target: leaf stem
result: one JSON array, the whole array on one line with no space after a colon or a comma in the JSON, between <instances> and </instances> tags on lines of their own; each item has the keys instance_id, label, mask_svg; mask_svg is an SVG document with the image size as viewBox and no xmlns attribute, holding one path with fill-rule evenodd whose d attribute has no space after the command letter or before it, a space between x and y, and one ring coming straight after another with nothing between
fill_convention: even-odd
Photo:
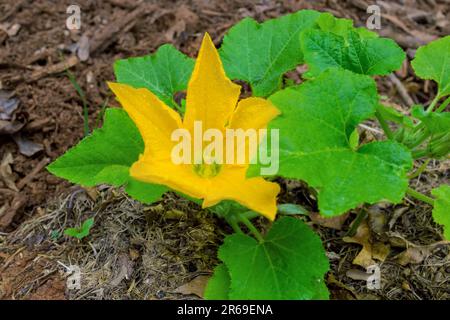
<instances>
[{"instance_id":1,"label":"leaf stem","mask_svg":"<svg viewBox=\"0 0 450 320\"><path fill-rule=\"evenodd\" d=\"M365 209L361 209L361 210L357 215L357 216L352 224L350 228L345 235L346 236L348 236L353 237L356 233L358 228L367 215L367 211Z\"/></svg>"},{"instance_id":2,"label":"leaf stem","mask_svg":"<svg viewBox=\"0 0 450 320\"><path fill-rule=\"evenodd\" d=\"M183 111L181 106L173 99L172 98L172 102L176 110L181 115L183 115Z\"/></svg>"},{"instance_id":3,"label":"leaf stem","mask_svg":"<svg viewBox=\"0 0 450 320\"><path fill-rule=\"evenodd\" d=\"M436 110L436 112L442 112L450 103L450 97L448 97Z\"/></svg>"},{"instance_id":4,"label":"leaf stem","mask_svg":"<svg viewBox=\"0 0 450 320\"><path fill-rule=\"evenodd\" d=\"M419 133L419 137L409 146L410 148L411 149L412 149L419 146L420 145L431 135L431 132L427 130L425 130L421 132L423 133ZM419 130L423 128L422 123L417 127Z\"/></svg>"},{"instance_id":5,"label":"leaf stem","mask_svg":"<svg viewBox=\"0 0 450 320\"><path fill-rule=\"evenodd\" d=\"M426 149L419 149L421 150L412 151L412 155L413 159L417 159L427 156L429 153L430 152Z\"/></svg>"},{"instance_id":6,"label":"leaf stem","mask_svg":"<svg viewBox=\"0 0 450 320\"><path fill-rule=\"evenodd\" d=\"M441 97L439 91L433 100L432 100L431 104L427 107L426 112L428 113L432 112L435 106L439 100L440 98Z\"/></svg>"},{"instance_id":7,"label":"leaf stem","mask_svg":"<svg viewBox=\"0 0 450 320\"><path fill-rule=\"evenodd\" d=\"M394 136L394 135L389 126L387 122L381 114L381 113L377 111L375 114L375 115L379 122L384 132L388 138L389 140L393 140Z\"/></svg>"},{"instance_id":8,"label":"leaf stem","mask_svg":"<svg viewBox=\"0 0 450 320\"><path fill-rule=\"evenodd\" d=\"M66 68L66 73L70 81L74 87L81 99L83 107L83 116L84 122L83 120L84 128L84 135L85 137L89 135L90 133L89 125L88 120L88 104L85 93L84 92L78 83L74 75L67 69Z\"/></svg>"},{"instance_id":9,"label":"leaf stem","mask_svg":"<svg viewBox=\"0 0 450 320\"><path fill-rule=\"evenodd\" d=\"M407 194L419 200L429 204L432 205L434 205L434 199L423 194L409 187L407 190Z\"/></svg>"},{"instance_id":10,"label":"leaf stem","mask_svg":"<svg viewBox=\"0 0 450 320\"><path fill-rule=\"evenodd\" d=\"M239 225L235 217L234 216L226 218L226 220L231 227L233 228L234 232L239 234L243 234L243 232L239 226Z\"/></svg>"},{"instance_id":11,"label":"leaf stem","mask_svg":"<svg viewBox=\"0 0 450 320\"><path fill-rule=\"evenodd\" d=\"M408 176L409 179L413 179L417 177L424 171L431 160L432 159L427 159L415 172Z\"/></svg>"},{"instance_id":12,"label":"leaf stem","mask_svg":"<svg viewBox=\"0 0 450 320\"><path fill-rule=\"evenodd\" d=\"M240 221L245 225L260 243L264 242L264 240L261 234L256 228L250 220L246 217L241 215L242 216L239 216Z\"/></svg>"}]
</instances>

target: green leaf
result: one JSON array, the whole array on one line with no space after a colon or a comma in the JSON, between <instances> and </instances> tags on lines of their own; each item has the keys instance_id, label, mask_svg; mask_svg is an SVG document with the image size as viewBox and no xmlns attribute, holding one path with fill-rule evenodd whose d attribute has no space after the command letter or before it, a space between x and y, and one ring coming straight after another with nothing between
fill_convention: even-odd
<instances>
[{"instance_id":1,"label":"green leaf","mask_svg":"<svg viewBox=\"0 0 450 320\"><path fill-rule=\"evenodd\" d=\"M161 185L147 183L137 180L133 178L129 177L129 179L125 187L125 192L134 199L139 201L143 203L150 204L160 199L163 194L169 189Z\"/></svg>"},{"instance_id":2,"label":"green leaf","mask_svg":"<svg viewBox=\"0 0 450 320\"><path fill-rule=\"evenodd\" d=\"M234 234L227 237L219 250L219 257L227 267L231 278L231 284L229 294L229 299L328 299L328 291L324 282L324 275L329 269L329 264L320 239L305 223L292 217L283 217L275 222L262 243L258 243L254 238L243 234Z\"/></svg>"},{"instance_id":3,"label":"green leaf","mask_svg":"<svg viewBox=\"0 0 450 320\"><path fill-rule=\"evenodd\" d=\"M435 196L434 208L433 209L432 214L434 221L444 226L444 237L448 240L450 240L450 185L441 185L441 186L432 190L432 195Z\"/></svg>"},{"instance_id":4,"label":"green leaf","mask_svg":"<svg viewBox=\"0 0 450 320\"><path fill-rule=\"evenodd\" d=\"M228 295L230 287L230 276L226 266L223 263L215 267L213 275L209 280L205 289L204 298L208 300L228 300Z\"/></svg>"},{"instance_id":5,"label":"green leaf","mask_svg":"<svg viewBox=\"0 0 450 320\"><path fill-rule=\"evenodd\" d=\"M427 113L422 106L415 105L412 109L411 114L415 117L421 120L425 125L428 130L433 134L450 133L450 113L446 112L442 113L431 112Z\"/></svg>"},{"instance_id":6,"label":"green leaf","mask_svg":"<svg viewBox=\"0 0 450 320\"><path fill-rule=\"evenodd\" d=\"M369 38L365 38L354 30L349 30L346 37L330 32L326 32L319 30L307 30L302 35L302 47L304 54L304 58L310 69L305 76L309 77L313 77L317 76L324 71L330 68L340 67L357 73L371 75L385 75L400 68L402 63L405 58L405 53L392 39L373 37Z\"/></svg>"},{"instance_id":7,"label":"green leaf","mask_svg":"<svg viewBox=\"0 0 450 320\"><path fill-rule=\"evenodd\" d=\"M91 135L85 138L46 168L55 175L68 180L73 183L80 184L86 186L94 186L103 183L110 184L114 186L126 185L126 190L132 197L145 202L153 201L160 197L167 189L161 186L148 184L134 180L129 175L129 167L136 161L145 148L139 132L135 125L123 109L106 109L103 127L94 131Z\"/></svg>"},{"instance_id":8,"label":"green leaf","mask_svg":"<svg viewBox=\"0 0 450 320\"><path fill-rule=\"evenodd\" d=\"M351 134L349 138L349 144L351 149L355 151L356 151L359 146L359 140L360 138L359 133L357 128L355 128L355 129Z\"/></svg>"},{"instance_id":9,"label":"green leaf","mask_svg":"<svg viewBox=\"0 0 450 320\"><path fill-rule=\"evenodd\" d=\"M280 87L282 75L303 62L299 34L303 31L313 26L320 15L319 11L303 10L296 13L266 21L261 24L250 18L246 18L231 28L225 36L220 51L221 58L228 77L246 81L251 85L253 95L265 97L269 95Z\"/></svg>"},{"instance_id":10,"label":"green leaf","mask_svg":"<svg viewBox=\"0 0 450 320\"><path fill-rule=\"evenodd\" d=\"M80 228L67 228L64 232L64 234L69 236L74 237L80 240L89 235L91 229L94 223L94 218L90 218L86 220L85 220Z\"/></svg>"},{"instance_id":11,"label":"green leaf","mask_svg":"<svg viewBox=\"0 0 450 320\"><path fill-rule=\"evenodd\" d=\"M176 107L176 103L173 99L173 95L177 92L185 90L194 66L194 60L186 56L171 45L166 44L160 47L155 54L142 57L138 57L120 60L117 60L114 65L115 76L118 82L130 85L136 88L147 88L169 106Z\"/></svg>"},{"instance_id":12,"label":"green leaf","mask_svg":"<svg viewBox=\"0 0 450 320\"><path fill-rule=\"evenodd\" d=\"M310 213L302 206L297 204L287 203L285 204L280 204L277 206L279 215L280 214L287 215L307 215Z\"/></svg>"},{"instance_id":13,"label":"green leaf","mask_svg":"<svg viewBox=\"0 0 450 320\"><path fill-rule=\"evenodd\" d=\"M279 142L280 168L278 174L283 177L303 180L318 190L318 201L320 212L327 217L341 214L363 203L375 203L382 200L388 200L397 204L402 200L408 185L407 173L412 165L411 153L404 146L392 141L373 142L353 149L350 136L358 124L374 115L378 102L377 92L375 83L370 77L356 74L348 71L335 69L327 71L314 80L308 81L296 88L289 88L276 93L268 99L283 113L270 123L269 129L279 129Z\"/></svg>"},{"instance_id":14,"label":"green leaf","mask_svg":"<svg viewBox=\"0 0 450 320\"><path fill-rule=\"evenodd\" d=\"M423 79L431 79L437 82L439 87L438 96L442 97L450 94L450 36L446 36L446 37L439 39L419 48L412 63L413 68L417 76L421 77Z\"/></svg>"},{"instance_id":15,"label":"green leaf","mask_svg":"<svg viewBox=\"0 0 450 320\"><path fill-rule=\"evenodd\" d=\"M384 105L380 103L377 107L377 110L381 115L384 119L400 124L404 125L405 127L412 128L414 127L414 124L412 120L408 116L404 115L392 107Z\"/></svg>"},{"instance_id":16,"label":"green leaf","mask_svg":"<svg viewBox=\"0 0 450 320\"><path fill-rule=\"evenodd\" d=\"M359 34L363 38L377 38L378 34L374 32L362 27L356 28L353 25L353 20L349 19L341 18L337 18L327 12L322 13L317 21L318 27L319 25L320 30L333 33L333 34L341 36L347 41L348 37L350 31L353 31Z\"/></svg>"},{"instance_id":17,"label":"green leaf","mask_svg":"<svg viewBox=\"0 0 450 320\"><path fill-rule=\"evenodd\" d=\"M326 12L322 13L317 21L318 27L319 25L320 30L328 32L333 32L331 33L345 37L349 31L354 29L353 25L353 21L351 19L339 18L334 17L331 13Z\"/></svg>"}]
</instances>

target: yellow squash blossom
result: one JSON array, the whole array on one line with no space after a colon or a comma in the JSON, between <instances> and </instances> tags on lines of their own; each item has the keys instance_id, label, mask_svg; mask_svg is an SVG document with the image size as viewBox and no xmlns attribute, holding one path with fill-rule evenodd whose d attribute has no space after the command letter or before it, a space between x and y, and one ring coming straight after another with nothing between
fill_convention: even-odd
<instances>
[{"instance_id":1,"label":"yellow squash blossom","mask_svg":"<svg viewBox=\"0 0 450 320\"><path fill-rule=\"evenodd\" d=\"M127 113L137 126L145 144L145 151L130 169L130 176L141 181L164 185L192 197L203 199L203 207L210 207L224 200L233 200L252 210L257 211L273 221L276 214L276 198L280 190L278 184L267 181L260 177L246 178L248 163L239 165L230 164L212 165L199 165L206 167L199 169L197 164L175 164L171 159L171 152L176 143L170 139L175 129L183 128L193 132L194 121L201 121L204 129L214 128L224 132L226 128L247 130L252 128L256 130L265 128L270 120L280 113L269 101L259 98L249 98L238 101L241 87L226 77L219 55L209 35L205 34L187 90L185 115L183 121L178 113L166 105L147 89L136 89L124 84L109 83L110 87Z\"/></svg>"}]
</instances>

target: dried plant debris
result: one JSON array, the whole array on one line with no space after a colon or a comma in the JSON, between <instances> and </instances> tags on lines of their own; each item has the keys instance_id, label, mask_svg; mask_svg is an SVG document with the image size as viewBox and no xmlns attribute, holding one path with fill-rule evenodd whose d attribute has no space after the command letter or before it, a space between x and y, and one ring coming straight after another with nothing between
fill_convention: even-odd
<instances>
[{"instance_id":1,"label":"dried plant debris","mask_svg":"<svg viewBox=\"0 0 450 320\"><path fill-rule=\"evenodd\" d=\"M186 284L197 277L209 275L216 264L216 252L222 236L214 216L185 200L169 194L158 204L147 206L138 203L111 189L107 189L99 193L95 202L83 191L77 192L75 196L70 195L53 203L38 216L22 224L20 228L8 236L8 246L0 247L0 252L10 252L26 243L27 249L36 252L44 252L49 261L48 270L64 274L65 269L60 264L67 266L75 265L80 268L82 276L80 290L66 290L65 294L68 299L190 299L197 298L202 290L198 284L195 289ZM81 241L63 235L64 229L77 225L89 215L95 217L95 223L87 237ZM15 295L22 288L15 288ZM171 212L179 212L176 216Z\"/></svg>"}]
</instances>

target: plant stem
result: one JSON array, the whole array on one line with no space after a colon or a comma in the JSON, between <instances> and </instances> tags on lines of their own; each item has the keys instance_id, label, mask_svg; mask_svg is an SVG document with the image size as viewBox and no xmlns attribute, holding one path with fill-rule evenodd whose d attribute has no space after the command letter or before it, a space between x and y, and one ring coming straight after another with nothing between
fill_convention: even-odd
<instances>
[{"instance_id":1,"label":"plant stem","mask_svg":"<svg viewBox=\"0 0 450 320\"><path fill-rule=\"evenodd\" d=\"M89 128L88 119L88 105L84 91L82 90L75 77L67 68L66 72L69 79L72 84L80 97L82 101L83 107L84 128L84 136L88 136L90 132Z\"/></svg>"},{"instance_id":2,"label":"plant stem","mask_svg":"<svg viewBox=\"0 0 450 320\"><path fill-rule=\"evenodd\" d=\"M439 91L429 106L427 107L426 112L428 113L432 112L435 106L439 100L440 98L440 94Z\"/></svg>"},{"instance_id":3,"label":"plant stem","mask_svg":"<svg viewBox=\"0 0 450 320\"><path fill-rule=\"evenodd\" d=\"M250 211L243 212L242 215L248 219L251 220L260 216L261 215L253 211L248 210Z\"/></svg>"},{"instance_id":4,"label":"plant stem","mask_svg":"<svg viewBox=\"0 0 450 320\"><path fill-rule=\"evenodd\" d=\"M436 110L436 112L442 112L450 103L450 97L448 97Z\"/></svg>"},{"instance_id":5,"label":"plant stem","mask_svg":"<svg viewBox=\"0 0 450 320\"><path fill-rule=\"evenodd\" d=\"M431 134L428 130L424 130L419 136L419 137L409 146L411 150L412 149L422 144Z\"/></svg>"},{"instance_id":6,"label":"plant stem","mask_svg":"<svg viewBox=\"0 0 450 320\"><path fill-rule=\"evenodd\" d=\"M393 140L394 136L394 135L385 119L384 118L381 114L381 113L377 111L375 114L384 132L388 138L389 140Z\"/></svg>"},{"instance_id":7,"label":"plant stem","mask_svg":"<svg viewBox=\"0 0 450 320\"><path fill-rule=\"evenodd\" d=\"M109 97L107 97L104 102L98 115L96 119L95 126L93 127L97 128L99 127L102 120L104 116L105 112L109 99Z\"/></svg>"},{"instance_id":8,"label":"plant stem","mask_svg":"<svg viewBox=\"0 0 450 320\"><path fill-rule=\"evenodd\" d=\"M417 159L427 156L429 152L427 149L422 149L420 150L412 151L412 157L415 159Z\"/></svg>"},{"instance_id":9,"label":"plant stem","mask_svg":"<svg viewBox=\"0 0 450 320\"><path fill-rule=\"evenodd\" d=\"M432 205L434 205L434 199L423 194L411 188L408 188L407 190L407 194L419 200L429 204Z\"/></svg>"},{"instance_id":10,"label":"plant stem","mask_svg":"<svg viewBox=\"0 0 450 320\"><path fill-rule=\"evenodd\" d=\"M233 217L228 217L230 218L226 218L226 220L231 227L233 228L234 232L239 234L243 234L243 232L239 226L239 225L235 218Z\"/></svg>"},{"instance_id":11,"label":"plant stem","mask_svg":"<svg viewBox=\"0 0 450 320\"><path fill-rule=\"evenodd\" d=\"M417 177L424 171L431 160L432 159L427 159L415 172L408 176L409 179L413 179Z\"/></svg>"},{"instance_id":12,"label":"plant stem","mask_svg":"<svg viewBox=\"0 0 450 320\"><path fill-rule=\"evenodd\" d=\"M358 228L367 215L367 211L365 209L361 209L361 210L358 214L353 223L352 223L350 228L345 235L346 236L348 236L353 237L356 233Z\"/></svg>"},{"instance_id":13,"label":"plant stem","mask_svg":"<svg viewBox=\"0 0 450 320\"><path fill-rule=\"evenodd\" d=\"M260 243L264 242L264 240L261 234L256 228L250 220L244 216L239 216L241 222L245 224L246 226L255 237Z\"/></svg>"},{"instance_id":14,"label":"plant stem","mask_svg":"<svg viewBox=\"0 0 450 320\"><path fill-rule=\"evenodd\" d=\"M183 115L182 108L173 98L172 101L172 102L175 107L176 111L179 111L177 112L181 115Z\"/></svg>"}]
</instances>

